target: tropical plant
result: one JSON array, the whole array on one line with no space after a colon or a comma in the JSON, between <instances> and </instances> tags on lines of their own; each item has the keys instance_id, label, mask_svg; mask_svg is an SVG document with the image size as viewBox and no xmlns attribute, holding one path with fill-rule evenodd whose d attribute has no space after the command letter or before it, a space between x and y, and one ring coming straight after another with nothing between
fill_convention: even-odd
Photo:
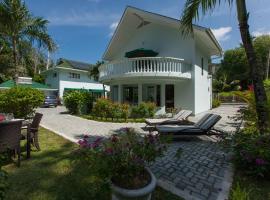
<instances>
[{"instance_id":1,"label":"tropical plant","mask_svg":"<svg viewBox=\"0 0 270 200\"><path fill-rule=\"evenodd\" d=\"M94 80L97 81L99 80L99 67L103 64L105 63L102 61L97 61L97 62L89 71L89 75L91 78L92 76ZM103 94L105 98L105 86L103 83Z\"/></svg>"},{"instance_id":2,"label":"tropical plant","mask_svg":"<svg viewBox=\"0 0 270 200\"><path fill-rule=\"evenodd\" d=\"M28 9L24 2L20 0L4 0L0 2L0 37L3 38L11 44L12 53L13 57L13 63L15 67L15 73L18 74L18 67L23 63L19 63L20 57L21 56L20 52L22 44L31 44L31 46L36 44L40 47L43 47L51 51L55 50L55 44L50 36L47 32L47 27L48 21L40 17L36 17L31 14Z\"/></svg>"},{"instance_id":3,"label":"tropical plant","mask_svg":"<svg viewBox=\"0 0 270 200\"><path fill-rule=\"evenodd\" d=\"M17 118L21 118L25 119L29 117L32 117L35 111L35 109L42 105L44 101L44 94L40 91L36 89L18 86L13 88L0 92L0 112L3 113L13 113L14 117Z\"/></svg>"},{"instance_id":4,"label":"tropical plant","mask_svg":"<svg viewBox=\"0 0 270 200\"><path fill-rule=\"evenodd\" d=\"M265 133L268 127L268 121L269 119L267 107L267 98L263 83L262 69L257 61L256 54L253 46L252 39L249 29L248 20L249 15L246 8L246 0L224 0L231 6L234 1L236 4L237 10L237 14L239 25L240 32L243 44L251 71L251 78L254 86L254 90L256 103L256 110L258 118L259 129L261 134ZM223 3L225 1L217 0L186 0L185 6L183 12L181 19L181 22L183 26L183 33L187 34L193 31L193 19L198 20L201 12L204 16L208 11L213 11L215 7L219 4Z\"/></svg>"},{"instance_id":5,"label":"tropical plant","mask_svg":"<svg viewBox=\"0 0 270 200\"><path fill-rule=\"evenodd\" d=\"M233 200L250 200L249 193L250 195L250 191L248 191L245 189L241 188L240 184L238 182L236 186L231 192L230 199Z\"/></svg>"},{"instance_id":6,"label":"tropical plant","mask_svg":"<svg viewBox=\"0 0 270 200\"><path fill-rule=\"evenodd\" d=\"M149 102L143 102L141 103L137 106L133 106L131 112L131 117L136 118L151 118L153 117L155 113L156 107L155 103Z\"/></svg>"},{"instance_id":7,"label":"tropical plant","mask_svg":"<svg viewBox=\"0 0 270 200\"><path fill-rule=\"evenodd\" d=\"M81 140L79 142L81 149L81 155L80 160L85 161L88 165L90 170L102 176L104 180L112 181L115 184L121 187L131 189L140 188L148 184L150 180L150 177L145 168L149 163L154 161L159 156L161 156L166 149L165 140L158 135L149 134L144 136L136 132L131 128L122 128L119 132L119 134L115 134L103 141L102 138L97 138L93 143L89 142L89 138L86 136Z\"/></svg>"},{"instance_id":8,"label":"tropical plant","mask_svg":"<svg viewBox=\"0 0 270 200\"><path fill-rule=\"evenodd\" d=\"M221 103L220 100L216 99L213 99L212 104L212 108L214 108L219 107Z\"/></svg>"},{"instance_id":9,"label":"tropical plant","mask_svg":"<svg viewBox=\"0 0 270 200\"><path fill-rule=\"evenodd\" d=\"M69 112L72 114L87 114L91 112L92 111L93 103L93 98L91 94L87 91L79 90L75 90L73 91L72 91L65 93L64 98L64 104Z\"/></svg>"}]
</instances>

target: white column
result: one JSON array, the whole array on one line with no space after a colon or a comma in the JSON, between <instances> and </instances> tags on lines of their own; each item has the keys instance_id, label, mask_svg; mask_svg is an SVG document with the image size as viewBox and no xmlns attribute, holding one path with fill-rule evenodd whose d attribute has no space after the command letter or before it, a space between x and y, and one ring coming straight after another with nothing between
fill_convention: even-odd
<instances>
[{"instance_id":1,"label":"white column","mask_svg":"<svg viewBox=\"0 0 270 200\"><path fill-rule=\"evenodd\" d=\"M165 112L166 114L165 103L165 83L161 83L160 88L160 93L161 91L160 98L160 104L161 108L160 112L164 114Z\"/></svg>"},{"instance_id":2,"label":"white column","mask_svg":"<svg viewBox=\"0 0 270 200\"><path fill-rule=\"evenodd\" d=\"M142 85L140 82L138 85L138 103L139 105L142 101Z\"/></svg>"},{"instance_id":3,"label":"white column","mask_svg":"<svg viewBox=\"0 0 270 200\"><path fill-rule=\"evenodd\" d=\"M122 98L123 100L122 95L122 88L123 88L121 84L119 84L118 87L118 102L121 103L122 103Z\"/></svg>"}]
</instances>

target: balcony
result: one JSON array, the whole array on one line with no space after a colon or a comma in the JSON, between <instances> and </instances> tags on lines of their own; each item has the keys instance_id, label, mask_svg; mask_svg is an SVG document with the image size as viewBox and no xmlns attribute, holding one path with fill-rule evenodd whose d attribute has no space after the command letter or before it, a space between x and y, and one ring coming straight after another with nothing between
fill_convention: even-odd
<instances>
[{"instance_id":1,"label":"balcony","mask_svg":"<svg viewBox=\"0 0 270 200\"><path fill-rule=\"evenodd\" d=\"M136 77L147 77L168 78L172 78L191 79L191 73L192 65L186 62L182 59L167 57L142 57L140 58L131 58L113 62L106 63L100 66L100 80L105 82L117 78L119 79L129 77L127 78Z\"/></svg>"}]
</instances>

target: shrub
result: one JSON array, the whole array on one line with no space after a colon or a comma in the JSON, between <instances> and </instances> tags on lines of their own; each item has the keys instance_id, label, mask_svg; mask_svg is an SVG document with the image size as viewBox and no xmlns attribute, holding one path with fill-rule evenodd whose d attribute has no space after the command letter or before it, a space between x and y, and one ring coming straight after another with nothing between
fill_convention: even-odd
<instances>
[{"instance_id":1,"label":"shrub","mask_svg":"<svg viewBox=\"0 0 270 200\"><path fill-rule=\"evenodd\" d=\"M34 112L37 107L41 106L44 101L44 94L40 91L36 89L31 88L21 87L18 86L4 91L0 93L0 112L5 113L13 113L14 117L17 118L22 118L24 119L33 116Z\"/></svg>"},{"instance_id":2,"label":"shrub","mask_svg":"<svg viewBox=\"0 0 270 200\"><path fill-rule=\"evenodd\" d=\"M105 118L112 117L113 115L112 110L113 112L113 102L111 100L103 98L98 98L93 107L92 113L94 113L92 114L98 117L102 117Z\"/></svg>"},{"instance_id":3,"label":"shrub","mask_svg":"<svg viewBox=\"0 0 270 200\"><path fill-rule=\"evenodd\" d=\"M215 108L220 106L221 102L217 99L213 99L212 104L212 108Z\"/></svg>"},{"instance_id":4,"label":"shrub","mask_svg":"<svg viewBox=\"0 0 270 200\"><path fill-rule=\"evenodd\" d=\"M117 119L122 118L127 119L129 115L129 106L130 105L126 104L113 103L111 100L103 98L99 98L101 99L98 99L93 107L93 115L97 117L110 118Z\"/></svg>"},{"instance_id":5,"label":"shrub","mask_svg":"<svg viewBox=\"0 0 270 200\"><path fill-rule=\"evenodd\" d=\"M154 161L159 156L161 156L166 149L165 138L164 139L158 135L149 134L143 137L142 135L136 132L131 128L122 128L119 134L115 134L103 141L102 138L97 138L94 142L90 143L87 137L79 141L81 149L81 160L85 161L89 167L89 170L93 171L100 175L105 179L125 188L131 188L138 187L138 183L143 183L145 186L147 175L146 177L145 168L149 163Z\"/></svg>"},{"instance_id":6,"label":"shrub","mask_svg":"<svg viewBox=\"0 0 270 200\"><path fill-rule=\"evenodd\" d=\"M81 90L76 90L72 91L65 93L64 98L64 103L66 107L71 114L86 114L91 112L93 105L93 100L92 96L89 92Z\"/></svg>"},{"instance_id":7,"label":"shrub","mask_svg":"<svg viewBox=\"0 0 270 200\"><path fill-rule=\"evenodd\" d=\"M141 103L137 106L132 107L131 113L131 117L136 118L146 118L150 117L149 118L153 117L155 113L156 105L154 103L150 102L143 102Z\"/></svg>"},{"instance_id":8,"label":"shrub","mask_svg":"<svg viewBox=\"0 0 270 200\"><path fill-rule=\"evenodd\" d=\"M245 172L251 175L265 177L270 177L270 147L269 149L270 143L270 135L260 135L255 133L249 134L245 132L241 132L241 133L236 134L233 139L234 155L234 161L237 167L241 170L245 169Z\"/></svg>"}]
</instances>

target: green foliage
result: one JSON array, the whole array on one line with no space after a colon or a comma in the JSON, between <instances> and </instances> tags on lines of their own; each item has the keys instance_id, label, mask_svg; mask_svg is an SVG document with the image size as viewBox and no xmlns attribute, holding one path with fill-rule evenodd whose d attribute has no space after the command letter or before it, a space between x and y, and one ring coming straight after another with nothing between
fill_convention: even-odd
<instances>
[{"instance_id":1,"label":"green foliage","mask_svg":"<svg viewBox=\"0 0 270 200\"><path fill-rule=\"evenodd\" d=\"M129 115L129 106L130 105L126 104L113 103L111 100L103 98L98 98L93 107L92 114L97 117L107 118L118 119L122 118L127 119Z\"/></svg>"},{"instance_id":2,"label":"green foliage","mask_svg":"<svg viewBox=\"0 0 270 200\"><path fill-rule=\"evenodd\" d=\"M212 104L212 108L214 108L219 107L221 103L220 100L216 99L213 99Z\"/></svg>"},{"instance_id":3,"label":"green foliage","mask_svg":"<svg viewBox=\"0 0 270 200\"><path fill-rule=\"evenodd\" d=\"M44 84L45 83L45 79L44 76L43 76L40 74L34 74L33 79L32 80L36 82Z\"/></svg>"},{"instance_id":4,"label":"green foliage","mask_svg":"<svg viewBox=\"0 0 270 200\"><path fill-rule=\"evenodd\" d=\"M166 149L165 140L158 135L154 135L150 134L143 136L135 131L131 128L124 128L118 131L121 133L112 135L108 140L102 140L102 138L97 138L93 143L89 142L89 138L87 136L83 139L79 141L81 148L81 155L80 159L84 160L89 166L89 171L94 171L108 181L112 180L115 184L116 183L120 186L127 188L132 188L136 187L136 180L144 181L144 176L145 168L150 162L154 162L157 157L162 155Z\"/></svg>"},{"instance_id":5,"label":"green foliage","mask_svg":"<svg viewBox=\"0 0 270 200\"><path fill-rule=\"evenodd\" d=\"M89 92L81 90L75 90L73 91L72 91L65 93L64 98L64 103L66 107L71 114L83 114L90 113L92 109L93 105L93 98L91 94Z\"/></svg>"},{"instance_id":6,"label":"green foliage","mask_svg":"<svg viewBox=\"0 0 270 200\"><path fill-rule=\"evenodd\" d=\"M239 183L237 183L236 187L232 189L230 197L231 200L247 200L251 199L249 197L249 193L251 192L244 190L246 189L243 189L241 188Z\"/></svg>"},{"instance_id":7,"label":"green foliage","mask_svg":"<svg viewBox=\"0 0 270 200\"><path fill-rule=\"evenodd\" d=\"M247 173L255 176L266 177L270 178L270 147L269 149L270 143L270 135L262 135L254 133L255 132L249 133L248 133L244 131L235 135L233 139L234 162L235 162L237 168L241 170L242 168Z\"/></svg>"},{"instance_id":8,"label":"green foliage","mask_svg":"<svg viewBox=\"0 0 270 200\"><path fill-rule=\"evenodd\" d=\"M149 102L143 102L141 103L137 106L132 107L131 113L131 117L136 118L150 118L154 116L156 107L155 103Z\"/></svg>"},{"instance_id":9,"label":"green foliage","mask_svg":"<svg viewBox=\"0 0 270 200\"><path fill-rule=\"evenodd\" d=\"M4 200L6 195L6 192L8 188L8 177L7 172L2 169L3 164L5 159L5 155L1 154L0 155L0 200Z\"/></svg>"},{"instance_id":10,"label":"green foliage","mask_svg":"<svg viewBox=\"0 0 270 200\"><path fill-rule=\"evenodd\" d=\"M16 87L0 92L0 112L5 113L13 113L14 117L17 118L22 118L24 119L33 116L35 109L42 105L44 101L44 94L40 91L36 89L16 86L18 87Z\"/></svg>"}]
</instances>

